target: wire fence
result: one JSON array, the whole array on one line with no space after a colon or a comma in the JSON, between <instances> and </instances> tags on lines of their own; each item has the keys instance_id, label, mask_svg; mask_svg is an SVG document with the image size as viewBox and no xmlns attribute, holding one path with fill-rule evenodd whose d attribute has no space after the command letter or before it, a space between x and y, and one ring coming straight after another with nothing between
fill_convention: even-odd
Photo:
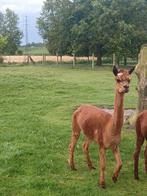
<instances>
[{"instance_id":1,"label":"wire fence","mask_svg":"<svg viewBox=\"0 0 147 196\"><path fill-rule=\"evenodd\" d=\"M6 63L35 63L46 63L50 62L54 64L58 64L69 63L74 67L78 66L81 63L86 64L91 67L94 68L96 64L96 58L95 56L83 57L75 57L74 55L72 56L60 56L42 55L8 55L6 56L7 55L3 56L3 62ZM114 64L113 61L113 57L103 57L102 60L102 65L111 66ZM137 59L134 59L128 58L127 65L129 66L136 65L137 63ZM120 65L122 66L124 65L123 61L120 61Z\"/></svg>"}]
</instances>

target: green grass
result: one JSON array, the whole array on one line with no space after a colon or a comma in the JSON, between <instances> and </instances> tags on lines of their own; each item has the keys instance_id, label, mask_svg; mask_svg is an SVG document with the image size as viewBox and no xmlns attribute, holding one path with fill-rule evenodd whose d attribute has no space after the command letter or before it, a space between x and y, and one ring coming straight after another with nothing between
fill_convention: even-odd
<instances>
[{"instance_id":1,"label":"green grass","mask_svg":"<svg viewBox=\"0 0 147 196\"><path fill-rule=\"evenodd\" d=\"M45 55L49 55L49 53L46 47L36 47L34 46L25 48L23 45L21 48L20 46L20 49L23 53L24 55L30 53L28 54L35 55L40 55L44 54Z\"/></svg>"},{"instance_id":2,"label":"green grass","mask_svg":"<svg viewBox=\"0 0 147 196\"><path fill-rule=\"evenodd\" d=\"M112 196L124 196L128 195L145 196L147 191L146 181L147 177L143 170L143 153L141 154L139 171L141 180L138 182L133 179L133 161L132 156L135 144L135 131L125 129L122 133L121 152L123 163L123 167L118 181L115 185L112 181L111 178L115 164L114 158L110 150L107 154L107 165L106 176L107 190L102 190L97 186L99 173L98 168L98 148L96 144L91 145L90 150L93 161L97 169L91 172L89 172L83 159L82 144L82 134L76 148L76 163L78 171L73 173L68 167L66 161L68 157L68 148L71 132L71 116L74 108L82 103L91 103L100 106L113 108L114 90L114 79L110 68L100 68L95 70L85 69L71 69L66 66L62 67L44 66L12 66L0 67L0 160L0 195L5 196L68 196L93 196L97 195ZM125 108L136 108L137 94L135 89L137 80L134 73L129 94L126 95L125 104Z\"/></svg>"}]
</instances>

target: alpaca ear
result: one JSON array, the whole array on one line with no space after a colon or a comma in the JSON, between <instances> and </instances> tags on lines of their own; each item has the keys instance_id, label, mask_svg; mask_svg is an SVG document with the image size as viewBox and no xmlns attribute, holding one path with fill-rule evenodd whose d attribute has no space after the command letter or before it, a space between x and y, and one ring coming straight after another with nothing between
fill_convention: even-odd
<instances>
[{"instance_id":1,"label":"alpaca ear","mask_svg":"<svg viewBox=\"0 0 147 196\"><path fill-rule=\"evenodd\" d=\"M113 73L116 77L118 73L119 72L116 66L114 64L113 69Z\"/></svg>"},{"instance_id":2,"label":"alpaca ear","mask_svg":"<svg viewBox=\"0 0 147 196\"><path fill-rule=\"evenodd\" d=\"M135 66L129 70L129 74L130 74L134 71L135 67Z\"/></svg>"}]
</instances>

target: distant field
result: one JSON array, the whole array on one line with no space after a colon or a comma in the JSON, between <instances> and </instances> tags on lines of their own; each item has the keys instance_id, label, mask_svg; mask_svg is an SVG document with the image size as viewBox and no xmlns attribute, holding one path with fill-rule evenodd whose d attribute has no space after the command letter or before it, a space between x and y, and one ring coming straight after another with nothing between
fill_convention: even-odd
<instances>
[{"instance_id":1,"label":"distant field","mask_svg":"<svg viewBox=\"0 0 147 196\"><path fill-rule=\"evenodd\" d=\"M111 179L115 163L112 153L108 150L107 157L107 163L106 176L107 190L102 190L97 186L99 173L98 168L98 148L96 144L92 144L90 150L91 154L96 170L91 172L87 169L83 156L82 147L83 136L81 136L76 148L76 164L78 169L76 172L70 171L67 165L68 149L71 133L71 116L74 108L82 103L89 103L94 104L100 107L102 106L112 108L114 100L114 82L113 75L110 68L100 68L93 70L80 68L74 69L67 65L63 67L55 66L40 65L32 66L27 65L21 66L11 64L10 66L0 67L0 107L1 105L0 120L1 123L0 130L0 195L5 196L94 196L98 195L103 196L146 196L147 190L147 176L143 171L143 152L141 153L139 171L141 180L138 182L133 179L133 161L132 156L135 144L135 132L130 129L123 128L121 146L120 146L123 163L123 165L118 182L114 184ZM134 73L130 88L130 92L126 95L125 104L125 108L135 108L137 101L137 92L135 90L137 79Z\"/></svg>"},{"instance_id":2,"label":"distant field","mask_svg":"<svg viewBox=\"0 0 147 196\"><path fill-rule=\"evenodd\" d=\"M28 48L22 47L19 49L23 52L24 56L25 54L38 55L43 55L41 54L48 55L49 54L48 50L44 47L37 47L31 46L33 47L26 47Z\"/></svg>"}]
</instances>

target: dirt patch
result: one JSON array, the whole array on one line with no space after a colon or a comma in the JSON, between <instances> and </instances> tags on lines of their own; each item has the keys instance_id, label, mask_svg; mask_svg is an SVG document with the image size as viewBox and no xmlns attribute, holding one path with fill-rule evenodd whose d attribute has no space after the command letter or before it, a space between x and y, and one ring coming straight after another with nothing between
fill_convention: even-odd
<instances>
[{"instance_id":1,"label":"dirt patch","mask_svg":"<svg viewBox=\"0 0 147 196\"><path fill-rule=\"evenodd\" d=\"M135 109L125 109L124 112L124 122L125 122L135 113ZM103 110L110 113L111 114L112 114L114 110L113 109L109 109L105 108L107 109L104 108Z\"/></svg>"}]
</instances>

